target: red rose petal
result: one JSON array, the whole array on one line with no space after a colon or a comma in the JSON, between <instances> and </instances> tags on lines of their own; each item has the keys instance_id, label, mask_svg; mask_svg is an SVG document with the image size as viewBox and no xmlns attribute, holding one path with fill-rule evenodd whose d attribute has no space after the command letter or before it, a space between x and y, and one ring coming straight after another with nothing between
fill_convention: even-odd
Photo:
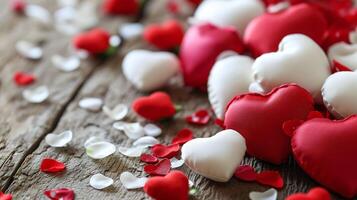
<instances>
[{"instance_id":1,"label":"red rose petal","mask_svg":"<svg viewBox=\"0 0 357 200\"><path fill-rule=\"evenodd\" d=\"M43 159L40 166L40 170L43 172L47 173L51 173L64 171L66 167L65 167L64 163L58 161L54 159L46 158L47 159Z\"/></svg>"},{"instance_id":2,"label":"red rose petal","mask_svg":"<svg viewBox=\"0 0 357 200\"><path fill-rule=\"evenodd\" d=\"M353 71L347 67L348 66L343 65L337 61L335 60L333 60L333 67L332 71L334 72L345 71Z\"/></svg>"},{"instance_id":3,"label":"red rose petal","mask_svg":"<svg viewBox=\"0 0 357 200\"><path fill-rule=\"evenodd\" d=\"M204 125L208 123L211 117L208 111L204 109L201 109L190 115L186 117L186 122L193 124L200 125Z\"/></svg>"},{"instance_id":4,"label":"red rose petal","mask_svg":"<svg viewBox=\"0 0 357 200\"><path fill-rule=\"evenodd\" d=\"M17 13L23 13L25 9L26 6L26 2L23 0L12 0L10 6L11 6L11 10Z\"/></svg>"},{"instance_id":5,"label":"red rose petal","mask_svg":"<svg viewBox=\"0 0 357 200\"><path fill-rule=\"evenodd\" d=\"M267 170L269 171L264 171L257 174L256 181L261 184L264 185L265 185L279 189L280 189L283 187L284 183L283 179L278 171L271 171Z\"/></svg>"},{"instance_id":6,"label":"red rose petal","mask_svg":"<svg viewBox=\"0 0 357 200\"><path fill-rule=\"evenodd\" d=\"M22 72L16 72L13 77L13 79L17 85L22 86L30 85L32 83L37 79L32 75Z\"/></svg>"},{"instance_id":7,"label":"red rose petal","mask_svg":"<svg viewBox=\"0 0 357 200\"><path fill-rule=\"evenodd\" d=\"M56 189L48 190L44 191L44 195L45 195L52 200L74 200L74 191L68 188L58 188L60 189Z\"/></svg>"},{"instance_id":8,"label":"red rose petal","mask_svg":"<svg viewBox=\"0 0 357 200\"><path fill-rule=\"evenodd\" d=\"M189 129L187 128L183 128L185 129L180 130L174 138L173 137L172 144L177 144L182 145L187 142L193 139L193 132Z\"/></svg>"},{"instance_id":9,"label":"red rose petal","mask_svg":"<svg viewBox=\"0 0 357 200\"><path fill-rule=\"evenodd\" d=\"M235 172L234 174L236 178L237 178L244 181L255 181L257 176L257 174L254 169L254 168L248 165L243 165L239 167L238 167Z\"/></svg>"},{"instance_id":10,"label":"red rose petal","mask_svg":"<svg viewBox=\"0 0 357 200\"><path fill-rule=\"evenodd\" d=\"M156 163L158 162L158 158L152 155L148 154L145 154L145 153L141 155L140 158L141 161L146 163L150 163L151 164Z\"/></svg>"},{"instance_id":11,"label":"red rose petal","mask_svg":"<svg viewBox=\"0 0 357 200\"><path fill-rule=\"evenodd\" d=\"M292 137L294 133L294 132L298 127L304 123L304 121L302 120L289 120L285 122L284 121L282 128L286 135L289 135L287 136Z\"/></svg>"},{"instance_id":12,"label":"red rose petal","mask_svg":"<svg viewBox=\"0 0 357 200\"><path fill-rule=\"evenodd\" d=\"M81 33L77 35L73 38L73 44L76 49L79 49L84 50L92 54L100 54L106 52L110 46L110 34L105 30L101 28L95 28L85 32Z\"/></svg>"},{"instance_id":13,"label":"red rose petal","mask_svg":"<svg viewBox=\"0 0 357 200\"><path fill-rule=\"evenodd\" d=\"M10 194L5 194L0 191L0 200L12 200L12 195Z\"/></svg>"},{"instance_id":14,"label":"red rose petal","mask_svg":"<svg viewBox=\"0 0 357 200\"><path fill-rule=\"evenodd\" d=\"M179 144L175 144L169 145L168 146L160 144L155 144L151 149L153 156L160 158L164 158L171 159L171 158L176 156L180 150L180 146Z\"/></svg>"},{"instance_id":15,"label":"red rose petal","mask_svg":"<svg viewBox=\"0 0 357 200\"><path fill-rule=\"evenodd\" d=\"M286 198L286 200L331 200L331 197L328 191L323 188L317 187L316 187L312 189L306 194L302 193L298 193L291 195Z\"/></svg>"},{"instance_id":16,"label":"red rose petal","mask_svg":"<svg viewBox=\"0 0 357 200\"><path fill-rule=\"evenodd\" d=\"M171 163L169 159L163 159L158 163L154 165L148 165L144 166L144 171L148 174L154 176L163 176L169 173L169 172L171 168Z\"/></svg>"}]
</instances>

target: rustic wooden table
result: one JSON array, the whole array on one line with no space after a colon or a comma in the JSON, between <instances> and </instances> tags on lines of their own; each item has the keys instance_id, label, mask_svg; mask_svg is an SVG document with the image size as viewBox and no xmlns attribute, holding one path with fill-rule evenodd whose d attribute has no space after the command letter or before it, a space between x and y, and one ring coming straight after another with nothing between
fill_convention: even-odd
<instances>
[{"instance_id":1,"label":"rustic wooden table","mask_svg":"<svg viewBox=\"0 0 357 200\"><path fill-rule=\"evenodd\" d=\"M79 108L78 101L84 97L98 97L103 99L106 105L113 106L119 103L124 103L128 105L137 97L148 94L139 93L124 77L121 71L121 62L124 55L130 50L140 48L150 48L140 39L125 42L117 55L105 61L89 60L81 64L81 68L75 72L67 73L61 72L51 65L51 56L55 54L66 54L72 37L59 33L50 27L44 27L25 17L12 13L9 9L9 0L1 0L0 5L0 75L1 84L0 95L0 189L14 195L14 199L46 199L43 194L43 190L61 187L68 187L74 189L77 199L149 199L142 190L127 191L119 182L119 175L124 171L129 171L137 175L144 175L139 160L126 157L117 152L113 156L100 160L90 159L85 153L83 146L84 141L89 137L94 135L104 137L118 145L129 145L130 142L125 135L112 128L112 122L101 112L95 113ZM162 124L164 133L159 139L163 142L169 142L178 130L184 127L188 127L194 130L195 137L206 137L214 134L220 130L212 121L209 126L199 127L187 125L183 120L184 116L199 108L210 108L206 94L173 85L164 89L171 95L176 103L183 105L183 111L176 115L175 119L166 124ZM193 199L208 200L243 200L247 199L250 191L263 191L269 188L255 184L239 181L233 178L227 183L216 183L194 173L185 166L181 168L195 184L199 191ZM283 199L289 194L297 192L304 192L317 185L298 167L291 157L287 163L280 166L274 166L247 156L243 161L259 170L270 169L279 170L285 179L285 187L279 193L279 199ZM38 79L35 85L47 85L50 90L50 97L44 104L31 104L25 101L21 95L23 88L15 85L11 75L20 70L35 74ZM44 49L44 57L38 61L30 61L18 55L15 50L14 43L20 39L25 39L33 41L40 41ZM53 132L61 132L69 129L74 132L74 137L68 148L59 149L51 148L43 142L46 134ZM152 0L148 6L146 16L140 21L145 24L162 21L170 16L164 12L163 0ZM39 162L46 157L54 158L66 163L67 169L64 173L53 175L46 174L39 172ZM89 178L96 173L101 173L115 179L114 186L101 192L89 186ZM121 23L133 22L134 18L124 17L109 17L101 15L99 26L103 27L115 34ZM31 0L30 2L42 5L52 12L56 11L57 5L54 0ZM136 121L140 120L131 112L127 121Z\"/></svg>"}]
</instances>

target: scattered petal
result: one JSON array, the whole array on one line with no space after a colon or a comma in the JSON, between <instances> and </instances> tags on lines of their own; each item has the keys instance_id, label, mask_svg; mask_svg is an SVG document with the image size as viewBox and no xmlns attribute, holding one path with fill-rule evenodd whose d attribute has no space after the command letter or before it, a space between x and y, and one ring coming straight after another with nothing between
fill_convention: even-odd
<instances>
[{"instance_id":1,"label":"scattered petal","mask_svg":"<svg viewBox=\"0 0 357 200\"><path fill-rule=\"evenodd\" d=\"M131 173L126 171L126 172L121 173L120 177L120 181L126 189L136 189L144 187L145 183L147 182L148 178L144 177L139 178L134 175Z\"/></svg>"},{"instance_id":2,"label":"scattered petal","mask_svg":"<svg viewBox=\"0 0 357 200\"><path fill-rule=\"evenodd\" d=\"M78 1L79 0L57 0L58 5L61 7L68 7L66 6L70 7L73 7L77 5Z\"/></svg>"},{"instance_id":3,"label":"scattered petal","mask_svg":"<svg viewBox=\"0 0 357 200\"><path fill-rule=\"evenodd\" d=\"M172 144L177 144L182 145L187 142L193 139L193 133L190 129L186 128L185 128L181 130L180 130L173 139L172 142Z\"/></svg>"},{"instance_id":4,"label":"scattered petal","mask_svg":"<svg viewBox=\"0 0 357 200\"><path fill-rule=\"evenodd\" d=\"M84 109L91 111L99 111L101 108L103 104L103 100L99 98L95 98L91 97L89 98L85 98L79 101L79 106Z\"/></svg>"},{"instance_id":5,"label":"scattered petal","mask_svg":"<svg viewBox=\"0 0 357 200\"><path fill-rule=\"evenodd\" d=\"M113 124L113 128L114 128L118 130L124 131L125 134L131 139L137 139L144 136L145 134L144 128L139 124L141 123L131 123L121 122L117 122Z\"/></svg>"},{"instance_id":6,"label":"scattered petal","mask_svg":"<svg viewBox=\"0 0 357 200\"><path fill-rule=\"evenodd\" d=\"M128 157L140 157L143 152L148 148L143 146L142 146L139 146L135 147L119 147L119 152L124 155Z\"/></svg>"},{"instance_id":7,"label":"scattered petal","mask_svg":"<svg viewBox=\"0 0 357 200\"><path fill-rule=\"evenodd\" d=\"M24 86L32 84L36 79L33 75L25 73L26 72L24 72L19 71L14 74L13 79L17 85L22 86Z\"/></svg>"},{"instance_id":8,"label":"scattered petal","mask_svg":"<svg viewBox=\"0 0 357 200\"><path fill-rule=\"evenodd\" d=\"M100 137L94 136L92 136L86 140L84 144L85 149L86 148L90 145L98 142L104 142L104 139Z\"/></svg>"},{"instance_id":9,"label":"scattered petal","mask_svg":"<svg viewBox=\"0 0 357 200\"><path fill-rule=\"evenodd\" d=\"M159 136L162 132L161 128L154 124L146 124L144 127L145 133L146 135L155 137Z\"/></svg>"},{"instance_id":10,"label":"scattered petal","mask_svg":"<svg viewBox=\"0 0 357 200\"><path fill-rule=\"evenodd\" d=\"M73 190L68 188L58 188L60 189L56 189L48 190L44 191L44 195L51 199L52 200L74 200L74 197L75 195Z\"/></svg>"},{"instance_id":11,"label":"scattered petal","mask_svg":"<svg viewBox=\"0 0 357 200\"><path fill-rule=\"evenodd\" d=\"M47 87L45 86L39 86L39 87L32 89L28 89L24 90L22 94L25 100L26 100L31 103L41 103L45 101L48 97L49 95L49 91Z\"/></svg>"},{"instance_id":12,"label":"scattered petal","mask_svg":"<svg viewBox=\"0 0 357 200\"><path fill-rule=\"evenodd\" d=\"M65 167L64 163L61 162L54 159L46 158L44 159L43 159L40 165L40 171L43 172L48 173L52 173L64 171L66 167Z\"/></svg>"},{"instance_id":13,"label":"scattered petal","mask_svg":"<svg viewBox=\"0 0 357 200\"><path fill-rule=\"evenodd\" d=\"M87 145L86 150L87 155L92 158L95 159L101 159L111 155L111 154L115 153L116 149L115 145L112 145L114 144L107 142L103 141L101 142L91 143Z\"/></svg>"},{"instance_id":14,"label":"scattered petal","mask_svg":"<svg viewBox=\"0 0 357 200\"><path fill-rule=\"evenodd\" d=\"M116 121L118 121L124 118L128 113L128 107L124 104L119 104L112 109L108 108L110 107L104 106L103 106L102 110L107 116Z\"/></svg>"},{"instance_id":15,"label":"scattered petal","mask_svg":"<svg viewBox=\"0 0 357 200\"><path fill-rule=\"evenodd\" d=\"M246 181L255 181L257 176L257 174L254 169L254 168L248 165L241 165L243 166L239 166L235 172L235 177L241 180Z\"/></svg>"},{"instance_id":16,"label":"scattered petal","mask_svg":"<svg viewBox=\"0 0 357 200\"><path fill-rule=\"evenodd\" d=\"M73 134L72 131L68 130L58 134L52 134L54 133L48 134L45 138L45 142L52 147L63 147L67 145L72 139Z\"/></svg>"},{"instance_id":17,"label":"scattered petal","mask_svg":"<svg viewBox=\"0 0 357 200\"><path fill-rule=\"evenodd\" d=\"M170 159L171 164L171 168L173 169L178 168L182 166L183 166L184 162L183 158L182 160L181 158L180 160L174 157Z\"/></svg>"},{"instance_id":18,"label":"scattered petal","mask_svg":"<svg viewBox=\"0 0 357 200\"><path fill-rule=\"evenodd\" d=\"M277 198L278 193L276 189L272 188L268 190L267 190L264 192L258 192L254 191L249 193L249 198L252 200L276 200Z\"/></svg>"},{"instance_id":19,"label":"scattered petal","mask_svg":"<svg viewBox=\"0 0 357 200\"><path fill-rule=\"evenodd\" d=\"M26 6L25 11L26 16L30 17L37 21L47 25L51 23L51 16L48 10L43 7L42 7L38 5L31 4Z\"/></svg>"},{"instance_id":20,"label":"scattered petal","mask_svg":"<svg viewBox=\"0 0 357 200\"><path fill-rule=\"evenodd\" d=\"M38 47L31 43L27 41L23 41L19 40L21 41L16 42L16 46L15 46L18 53L22 56L26 58L36 60L41 58L43 54L42 48Z\"/></svg>"},{"instance_id":21,"label":"scattered petal","mask_svg":"<svg viewBox=\"0 0 357 200\"><path fill-rule=\"evenodd\" d=\"M142 24L138 23L126 23L128 24L124 24L120 27L119 28L119 33L123 38L128 40L136 38L141 36L143 32L144 28L144 26Z\"/></svg>"},{"instance_id":22,"label":"scattered petal","mask_svg":"<svg viewBox=\"0 0 357 200\"><path fill-rule=\"evenodd\" d=\"M17 13L21 13L21 15L24 11L26 6L27 6L25 1L23 0L11 0L10 4L11 8L11 10ZM0 200L2 200L1 197Z\"/></svg>"},{"instance_id":23,"label":"scattered petal","mask_svg":"<svg viewBox=\"0 0 357 200\"><path fill-rule=\"evenodd\" d=\"M114 183L113 179L110 178L103 175L99 173L94 175L90 178L90 186L91 186L96 189L101 190L110 186Z\"/></svg>"},{"instance_id":24,"label":"scattered petal","mask_svg":"<svg viewBox=\"0 0 357 200\"><path fill-rule=\"evenodd\" d=\"M201 109L186 117L186 122L193 124L200 125L204 125L208 123L211 117L208 111L204 109Z\"/></svg>"},{"instance_id":25,"label":"scattered petal","mask_svg":"<svg viewBox=\"0 0 357 200\"><path fill-rule=\"evenodd\" d=\"M160 143L157 139L151 136L145 136L140 138L135 141L134 140L133 146L140 146L149 147Z\"/></svg>"},{"instance_id":26,"label":"scattered petal","mask_svg":"<svg viewBox=\"0 0 357 200\"><path fill-rule=\"evenodd\" d=\"M145 153L141 155L140 158L141 161L146 163L153 164L158 162L158 158L152 155L148 154L145 154Z\"/></svg>"},{"instance_id":27,"label":"scattered petal","mask_svg":"<svg viewBox=\"0 0 357 200\"><path fill-rule=\"evenodd\" d=\"M278 171L272 171L266 170L268 171L264 171L257 174L256 181L261 184L264 185L270 186L275 188L280 189L284 186L284 182L283 179Z\"/></svg>"},{"instance_id":28,"label":"scattered petal","mask_svg":"<svg viewBox=\"0 0 357 200\"><path fill-rule=\"evenodd\" d=\"M167 158L169 159L176 156L179 153L180 149L180 145L176 144L168 145L168 146L160 144L155 144L151 149L153 155L159 158Z\"/></svg>"},{"instance_id":29,"label":"scattered petal","mask_svg":"<svg viewBox=\"0 0 357 200\"><path fill-rule=\"evenodd\" d=\"M10 194L5 194L0 191L0 200L12 200L12 195Z\"/></svg>"},{"instance_id":30,"label":"scattered petal","mask_svg":"<svg viewBox=\"0 0 357 200\"><path fill-rule=\"evenodd\" d=\"M51 59L52 63L54 66L62 71L66 72L70 72L74 71L78 69L80 65L80 60L77 56L63 57L59 55L53 55Z\"/></svg>"},{"instance_id":31,"label":"scattered petal","mask_svg":"<svg viewBox=\"0 0 357 200\"><path fill-rule=\"evenodd\" d=\"M158 175L159 176L164 176L168 174L170 170L171 166L171 163L169 159L163 159L158 163L154 165L148 165L144 166L144 171L148 174L154 176Z\"/></svg>"}]
</instances>

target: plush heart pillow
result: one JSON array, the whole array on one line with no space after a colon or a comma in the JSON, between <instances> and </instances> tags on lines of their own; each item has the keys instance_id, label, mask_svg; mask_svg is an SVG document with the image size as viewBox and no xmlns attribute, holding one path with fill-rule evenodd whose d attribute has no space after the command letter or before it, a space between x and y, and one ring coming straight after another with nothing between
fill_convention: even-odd
<instances>
[{"instance_id":1,"label":"plush heart pillow","mask_svg":"<svg viewBox=\"0 0 357 200\"><path fill-rule=\"evenodd\" d=\"M343 118L353 114L357 114L357 72L338 72L331 75L325 82L322 89L322 94L324 102L329 111L337 118Z\"/></svg>"},{"instance_id":2,"label":"plush heart pillow","mask_svg":"<svg viewBox=\"0 0 357 200\"><path fill-rule=\"evenodd\" d=\"M198 138L191 140L184 144L182 148L182 152L181 156L187 166L194 171L199 174L215 181L222 182L227 182L233 175L236 169L240 164L244 156L246 151L246 147L244 138L237 132L233 130L224 130L209 138Z\"/></svg>"},{"instance_id":3,"label":"plush heart pillow","mask_svg":"<svg viewBox=\"0 0 357 200\"><path fill-rule=\"evenodd\" d=\"M310 92L316 101L321 102L321 88L325 80L330 74L329 62L323 50L312 40L306 36L301 34L287 35L280 43L278 51L277 52L265 54L256 59L253 65L253 75L256 83L266 92L268 92L274 88L286 83L296 83L298 84Z\"/></svg>"},{"instance_id":4,"label":"plush heart pillow","mask_svg":"<svg viewBox=\"0 0 357 200\"><path fill-rule=\"evenodd\" d=\"M217 117L223 119L227 103L235 96L248 92L249 86L253 81L252 72L252 67L254 60L247 56L235 55L237 56L233 56L225 58L216 62L211 71L208 82L208 88L209 100Z\"/></svg>"},{"instance_id":5,"label":"plush heart pillow","mask_svg":"<svg viewBox=\"0 0 357 200\"><path fill-rule=\"evenodd\" d=\"M157 177L149 178L149 180L145 183L144 190L149 196L157 200L188 200L189 184L189 182L187 176L180 171L172 171L164 177Z\"/></svg>"},{"instance_id":6,"label":"plush heart pillow","mask_svg":"<svg viewBox=\"0 0 357 200\"><path fill-rule=\"evenodd\" d=\"M244 42L250 49L254 57L257 57L264 53L272 52L277 50L280 42L286 35L298 33L307 35L319 44L322 44L325 31L327 30L327 22L325 18L318 9L307 4L299 4L277 13L266 13L254 19L247 27L244 36Z\"/></svg>"},{"instance_id":7,"label":"plush heart pillow","mask_svg":"<svg viewBox=\"0 0 357 200\"><path fill-rule=\"evenodd\" d=\"M236 27L239 32L242 36L246 27L252 19L264 13L264 5L258 0L238 0L240 1L230 0L225 1L219 0L212 0L208 1L203 1L199 6L196 11L193 18L199 22L209 22L214 24L218 26L232 26Z\"/></svg>"},{"instance_id":8,"label":"plush heart pillow","mask_svg":"<svg viewBox=\"0 0 357 200\"><path fill-rule=\"evenodd\" d=\"M299 165L316 181L330 189L348 198L351 198L357 195L357 161L356 157L357 147L357 116L352 116L344 120L338 121L332 121L328 119L313 119L306 122L296 130L291 142L294 155Z\"/></svg>"},{"instance_id":9,"label":"plush heart pillow","mask_svg":"<svg viewBox=\"0 0 357 200\"><path fill-rule=\"evenodd\" d=\"M304 89L294 84L287 84L275 89L270 93L266 95L256 93L252 93L239 96L236 97L228 104L225 116L224 124L227 129L232 129L238 131L246 140L247 148L247 152L251 155L263 160L276 164L280 164L286 160L290 152L290 139L284 132L282 128L285 121L292 120L304 120L313 109L313 100L310 94Z\"/></svg>"},{"instance_id":10,"label":"plush heart pillow","mask_svg":"<svg viewBox=\"0 0 357 200\"><path fill-rule=\"evenodd\" d=\"M209 73L217 58L223 51L230 50L240 53L243 52L244 48L243 44L238 34L233 27L229 27L221 28L208 23L193 26L187 31L183 40L180 50L181 66L184 78L185 83L189 86L201 88L205 88L208 80Z\"/></svg>"},{"instance_id":11,"label":"plush heart pillow","mask_svg":"<svg viewBox=\"0 0 357 200\"><path fill-rule=\"evenodd\" d=\"M123 72L126 78L138 89L142 91L150 91L158 89L164 86L179 70L180 64L178 58L174 54L167 52L154 52L146 50L133 50L126 55L124 59L122 64Z\"/></svg>"},{"instance_id":12,"label":"plush heart pillow","mask_svg":"<svg viewBox=\"0 0 357 200\"><path fill-rule=\"evenodd\" d=\"M356 60L357 54L357 44L349 44L341 42L342 43L337 43L329 48L328 52L328 56L331 62L335 60L336 61L347 67L352 70L357 70L357 58Z\"/></svg>"},{"instance_id":13,"label":"plush heart pillow","mask_svg":"<svg viewBox=\"0 0 357 200\"><path fill-rule=\"evenodd\" d=\"M90 31L79 34L73 38L73 44L75 48L79 49L84 50L92 54L97 54L104 53L110 46L109 42L110 36L110 34L105 30L100 28L96 28L91 30Z\"/></svg>"}]
</instances>

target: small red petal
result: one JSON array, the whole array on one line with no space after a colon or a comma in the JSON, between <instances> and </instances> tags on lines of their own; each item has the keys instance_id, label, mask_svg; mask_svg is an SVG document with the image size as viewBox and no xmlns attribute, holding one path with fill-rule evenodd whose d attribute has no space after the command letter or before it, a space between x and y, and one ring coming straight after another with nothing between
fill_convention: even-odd
<instances>
[{"instance_id":1,"label":"small red petal","mask_svg":"<svg viewBox=\"0 0 357 200\"><path fill-rule=\"evenodd\" d=\"M33 75L27 74L23 72L16 72L13 77L13 79L17 85L22 86L24 86L32 84L36 79Z\"/></svg>"},{"instance_id":2,"label":"small red petal","mask_svg":"<svg viewBox=\"0 0 357 200\"><path fill-rule=\"evenodd\" d=\"M160 158L165 158L170 159L178 154L180 150L180 146L179 144L175 144L169 145L168 146L160 144L155 144L151 149L153 156Z\"/></svg>"},{"instance_id":3,"label":"small red petal","mask_svg":"<svg viewBox=\"0 0 357 200\"><path fill-rule=\"evenodd\" d=\"M0 200L12 200L12 195L10 194L5 194L0 191Z\"/></svg>"},{"instance_id":4,"label":"small red petal","mask_svg":"<svg viewBox=\"0 0 357 200\"><path fill-rule=\"evenodd\" d=\"M58 161L54 159L46 158L47 159L43 159L40 166L40 170L43 172L47 173L51 173L64 171L66 167L65 167L64 163Z\"/></svg>"},{"instance_id":5,"label":"small red petal","mask_svg":"<svg viewBox=\"0 0 357 200\"><path fill-rule=\"evenodd\" d=\"M310 120L316 118L325 118L323 114L321 112L317 111L312 111L308 114L307 119L308 120Z\"/></svg>"},{"instance_id":6,"label":"small red petal","mask_svg":"<svg viewBox=\"0 0 357 200\"><path fill-rule=\"evenodd\" d=\"M344 65L343 65L337 61L335 60L333 60L333 72L346 71L352 71L351 69Z\"/></svg>"},{"instance_id":7,"label":"small red petal","mask_svg":"<svg viewBox=\"0 0 357 200\"><path fill-rule=\"evenodd\" d=\"M158 158L152 155L148 154L145 154L145 153L141 155L140 158L141 161L146 163L150 163L151 164L156 163L158 162Z\"/></svg>"},{"instance_id":8,"label":"small red petal","mask_svg":"<svg viewBox=\"0 0 357 200\"><path fill-rule=\"evenodd\" d=\"M60 189L56 189L48 190L44 191L44 195L45 195L52 200L74 200L74 195L75 197L74 191L68 188L58 188Z\"/></svg>"},{"instance_id":9,"label":"small red petal","mask_svg":"<svg viewBox=\"0 0 357 200\"><path fill-rule=\"evenodd\" d=\"M171 168L171 163L169 159L163 159L158 163L154 165L148 165L144 166L144 171L148 174L154 176L163 176L169 173L169 172Z\"/></svg>"},{"instance_id":10,"label":"small red petal","mask_svg":"<svg viewBox=\"0 0 357 200\"><path fill-rule=\"evenodd\" d=\"M23 13L25 9L26 5L26 2L23 0L12 0L11 3L11 7L12 11L16 12L17 13Z\"/></svg>"},{"instance_id":11,"label":"small red petal","mask_svg":"<svg viewBox=\"0 0 357 200\"><path fill-rule=\"evenodd\" d=\"M264 185L265 185L279 189L280 189L284 186L284 182L283 179L278 171L271 171L267 170L269 171L264 171L257 174L256 181L261 184Z\"/></svg>"},{"instance_id":12,"label":"small red petal","mask_svg":"<svg viewBox=\"0 0 357 200\"><path fill-rule=\"evenodd\" d=\"M234 174L236 178L237 178L244 181L255 181L257 176L257 174L254 169L254 168L248 165L243 165L239 167L238 167L235 172Z\"/></svg>"},{"instance_id":13,"label":"small red petal","mask_svg":"<svg viewBox=\"0 0 357 200\"><path fill-rule=\"evenodd\" d=\"M291 137L293 136L295 131L298 127L304 123L304 121L302 120L289 120L284 122L282 128L286 135L289 135L287 136Z\"/></svg>"},{"instance_id":14,"label":"small red petal","mask_svg":"<svg viewBox=\"0 0 357 200\"><path fill-rule=\"evenodd\" d=\"M177 144L182 145L187 142L193 139L193 132L189 129L187 128L183 128L185 129L180 130L174 138L173 137L172 144Z\"/></svg>"},{"instance_id":15,"label":"small red petal","mask_svg":"<svg viewBox=\"0 0 357 200\"><path fill-rule=\"evenodd\" d=\"M312 189L306 194L302 193L299 193L293 194L287 197L286 200L331 200L331 197L328 191L323 188L319 187L316 187Z\"/></svg>"},{"instance_id":16,"label":"small red petal","mask_svg":"<svg viewBox=\"0 0 357 200\"><path fill-rule=\"evenodd\" d=\"M204 125L208 123L211 117L208 111L204 109L201 109L190 115L186 117L186 122L193 124L200 125Z\"/></svg>"}]
</instances>

